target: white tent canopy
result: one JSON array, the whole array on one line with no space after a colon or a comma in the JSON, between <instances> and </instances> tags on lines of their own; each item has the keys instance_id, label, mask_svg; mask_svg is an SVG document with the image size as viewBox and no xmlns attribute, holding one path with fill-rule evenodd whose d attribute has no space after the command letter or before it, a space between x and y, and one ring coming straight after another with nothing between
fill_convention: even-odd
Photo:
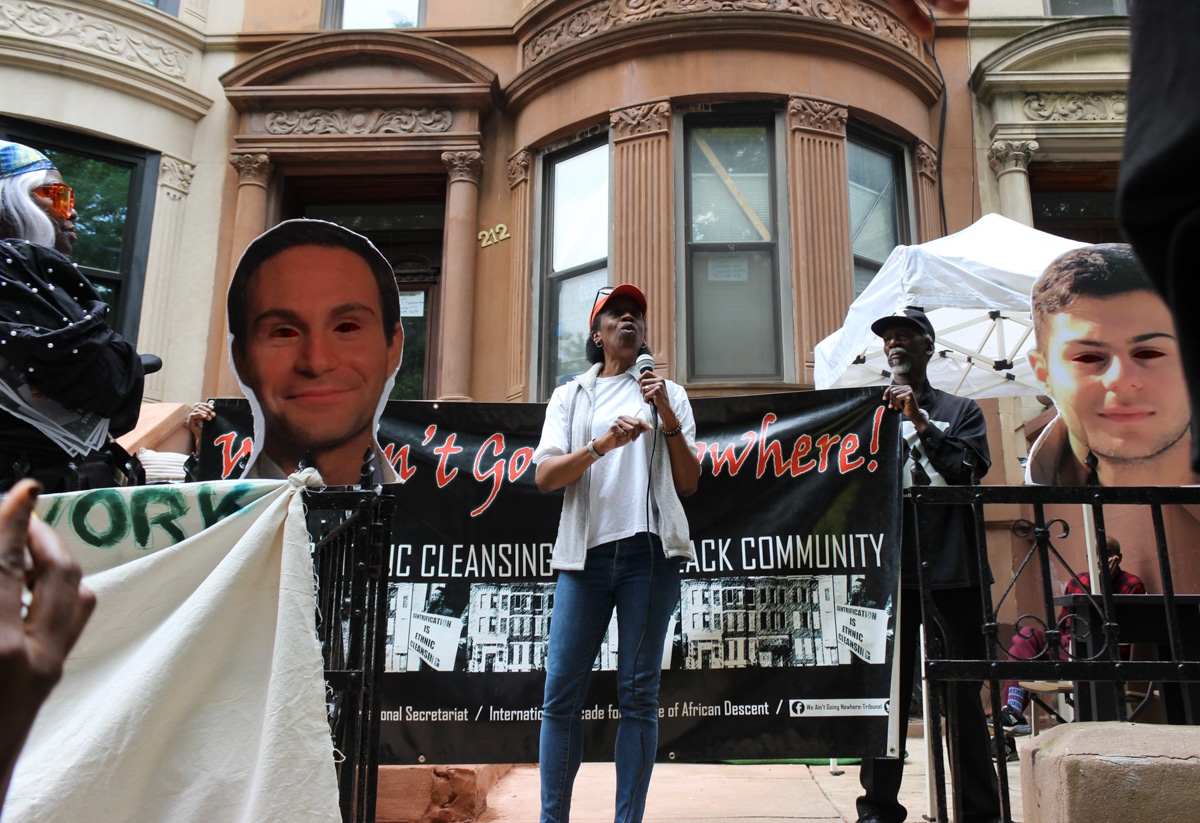
<instances>
[{"instance_id":1,"label":"white tent canopy","mask_svg":"<svg viewBox=\"0 0 1200 823\"><path fill-rule=\"evenodd\" d=\"M1042 232L993 213L960 232L921 245L896 247L863 293L851 305L841 329L822 340L815 350L815 381L818 389L890 383L880 339L869 330L873 320L911 306L924 308L936 330L935 354L927 372L932 385L954 394L978 398L1040 393L1025 356L1034 343L1029 298L1033 282L1056 256L1084 244Z\"/></svg>"}]
</instances>

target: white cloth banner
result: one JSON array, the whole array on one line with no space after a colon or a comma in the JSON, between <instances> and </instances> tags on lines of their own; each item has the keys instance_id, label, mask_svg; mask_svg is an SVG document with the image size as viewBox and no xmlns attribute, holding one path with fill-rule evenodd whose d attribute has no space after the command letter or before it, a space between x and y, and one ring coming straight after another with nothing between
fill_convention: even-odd
<instances>
[{"instance_id":1,"label":"white cloth banner","mask_svg":"<svg viewBox=\"0 0 1200 823\"><path fill-rule=\"evenodd\" d=\"M98 598L97 609L67 662L64 677L41 711L18 764L3 815L3 823L172 823L226 821L340 821L334 755L327 722L322 658L315 632L314 579L300 490L320 480L312 469L284 481L253 481L101 490L42 498L38 509L69 543Z\"/></svg>"}]
</instances>

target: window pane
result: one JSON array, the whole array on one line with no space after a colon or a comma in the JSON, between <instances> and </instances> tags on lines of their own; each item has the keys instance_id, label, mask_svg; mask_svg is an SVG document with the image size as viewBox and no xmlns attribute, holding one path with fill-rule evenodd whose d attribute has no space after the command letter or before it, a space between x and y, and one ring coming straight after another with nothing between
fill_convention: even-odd
<instances>
[{"instance_id":1,"label":"window pane","mask_svg":"<svg viewBox=\"0 0 1200 823\"><path fill-rule=\"evenodd\" d=\"M772 240L772 224L769 144L765 125L694 128L690 130L689 151L691 198L691 242L763 242Z\"/></svg>"},{"instance_id":2,"label":"window pane","mask_svg":"<svg viewBox=\"0 0 1200 823\"><path fill-rule=\"evenodd\" d=\"M1043 190L1032 192L1031 197L1035 220L1095 220L1116 221L1116 191L1061 191Z\"/></svg>"},{"instance_id":3,"label":"window pane","mask_svg":"<svg viewBox=\"0 0 1200 823\"><path fill-rule=\"evenodd\" d=\"M439 201L428 203L399 203L383 205L357 204L326 204L310 205L305 208L304 216L334 222L370 237L385 232L403 231L410 232L426 230L440 232L444 226L445 203Z\"/></svg>"},{"instance_id":4,"label":"window pane","mask_svg":"<svg viewBox=\"0 0 1200 823\"><path fill-rule=\"evenodd\" d=\"M343 29L363 29L412 28L418 25L420 5L420 0L344 0L342 24Z\"/></svg>"},{"instance_id":5,"label":"window pane","mask_svg":"<svg viewBox=\"0 0 1200 823\"><path fill-rule=\"evenodd\" d=\"M607 268L559 281L555 305L557 322L550 342L552 381L554 387L561 385L575 375L584 371L589 367L586 357L585 347L589 334L588 320L599 289L608 284Z\"/></svg>"},{"instance_id":6,"label":"window pane","mask_svg":"<svg viewBox=\"0 0 1200 823\"><path fill-rule=\"evenodd\" d=\"M82 156L61 150L47 149L46 153L58 168L65 182L75 190L76 225L78 240L72 254L73 259L82 266L116 272L120 270L122 249L131 194L132 166Z\"/></svg>"},{"instance_id":7,"label":"window pane","mask_svg":"<svg viewBox=\"0 0 1200 823\"><path fill-rule=\"evenodd\" d=\"M607 257L608 251L609 197L609 147L605 144L553 164L553 210L552 263L554 271L560 271Z\"/></svg>"},{"instance_id":8,"label":"window pane","mask_svg":"<svg viewBox=\"0 0 1200 823\"><path fill-rule=\"evenodd\" d=\"M881 264L899 242L898 219L895 182L896 172L894 156L848 140L847 147L847 161L849 173L849 201L852 247L855 255Z\"/></svg>"},{"instance_id":9,"label":"window pane","mask_svg":"<svg viewBox=\"0 0 1200 823\"><path fill-rule=\"evenodd\" d=\"M1050 0L1049 6L1051 15L1057 15L1066 16L1070 15L1085 16L1124 14L1128 14L1128 5L1126 0Z\"/></svg>"},{"instance_id":10,"label":"window pane","mask_svg":"<svg viewBox=\"0 0 1200 823\"><path fill-rule=\"evenodd\" d=\"M902 178L902 159L898 150L890 150L853 140L847 140L847 154L849 210L852 249L854 256L854 295L861 294L893 249L908 240L901 218L905 204L899 198L903 196L897 187L897 181Z\"/></svg>"},{"instance_id":11,"label":"window pane","mask_svg":"<svg viewBox=\"0 0 1200 823\"><path fill-rule=\"evenodd\" d=\"M157 8L162 11L178 17L179 9L179 0L137 0L143 4Z\"/></svg>"},{"instance_id":12,"label":"window pane","mask_svg":"<svg viewBox=\"0 0 1200 823\"><path fill-rule=\"evenodd\" d=\"M404 336L403 356L390 399L419 400L424 398L426 347L428 320L428 305L427 294L424 290L400 292L401 319Z\"/></svg>"},{"instance_id":13,"label":"window pane","mask_svg":"<svg viewBox=\"0 0 1200 823\"><path fill-rule=\"evenodd\" d=\"M860 295L866 288L874 278L880 269L880 265L869 261L864 261L856 259L854 263L854 292L855 296Z\"/></svg>"},{"instance_id":14,"label":"window pane","mask_svg":"<svg viewBox=\"0 0 1200 823\"><path fill-rule=\"evenodd\" d=\"M709 252L695 251L691 261L691 314L693 374L698 377L716 378L725 377L737 378L752 377L776 378L781 376L773 261L771 252L761 251L739 252Z\"/></svg>"}]
</instances>

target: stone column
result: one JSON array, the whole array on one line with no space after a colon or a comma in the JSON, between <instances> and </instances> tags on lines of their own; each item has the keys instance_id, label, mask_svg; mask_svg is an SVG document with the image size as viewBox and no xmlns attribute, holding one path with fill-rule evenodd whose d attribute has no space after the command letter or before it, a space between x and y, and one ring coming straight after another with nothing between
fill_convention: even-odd
<instances>
[{"instance_id":1,"label":"stone column","mask_svg":"<svg viewBox=\"0 0 1200 823\"><path fill-rule=\"evenodd\" d=\"M160 401L164 398L166 375L170 373L170 332L178 318L171 311L171 285L178 271L187 197L195 172L195 166L181 159L164 154L161 158L156 198L154 227L147 266L147 275L143 297L137 350L161 356L168 367L145 378L144 399Z\"/></svg>"},{"instance_id":2,"label":"stone column","mask_svg":"<svg viewBox=\"0 0 1200 823\"><path fill-rule=\"evenodd\" d=\"M233 153L229 160L238 173L238 186L231 243L231 255L227 270L227 279L220 285L221 295L225 294L240 256L250 242L264 231L266 226L268 185L273 169L269 156L264 153ZM210 357L217 350L218 374L217 392L222 395L238 395L241 391L228 360L227 341L228 331L225 303L222 299L219 303L221 318L220 326L221 334L218 341L210 341Z\"/></svg>"},{"instance_id":3,"label":"stone column","mask_svg":"<svg viewBox=\"0 0 1200 823\"><path fill-rule=\"evenodd\" d=\"M646 293L649 309L647 342L653 352L658 372L679 379L674 373L675 285L674 258L675 242L670 133L671 107L666 100L611 111L610 119L613 135L613 251L610 263L611 284L633 283Z\"/></svg>"},{"instance_id":4,"label":"stone column","mask_svg":"<svg viewBox=\"0 0 1200 823\"><path fill-rule=\"evenodd\" d=\"M840 327L853 296L853 262L849 229L848 185L845 147L847 108L841 104L816 98L791 97L788 109L788 141L790 206L792 221L792 259L794 275L794 310L796 321L796 353L800 382L813 383L813 351L817 342Z\"/></svg>"},{"instance_id":5,"label":"stone column","mask_svg":"<svg viewBox=\"0 0 1200 823\"><path fill-rule=\"evenodd\" d=\"M921 243L941 237L944 233L941 217L940 192L936 151L933 146L923 141L918 141L916 148L918 237Z\"/></svg>"},{"instance_id":6,"label":"stone column","mask_svg":"<svg viewBox=\"0 0 1200 823\"><path fill-rule=\"evenodd\" d=\"M509 230L513 239L511 246L512 256L509 293L510 317L510 351L506 398L509 402L530 400L527 394L531 351L530 318L531 295L530 246L532 234L529 221L531 198L529 174L534 155L528 150L522 149L509 158L507 166L511 213Z\"/></svg>"},{"instance_id":7,"label":"stone column","mask_svg":"<svg viewBox=\"0 0 1200 823\"><path fill-rule=\"evenodd\" d=\"M440 355L436 391L439 400L472 400L469 395L473 336L473 308L476 250L476 227L478 220L478 186L482 168L482 156L480 150L444 152L441 157L449 173L444 240L445 245L441 283Z\"/></svg>"},{"instance_id":8,"label":"stone column","mask_svg":"<svg viewBox=\"0 0 1200 823\"><path fill-rule=\"evenodd\" d=\"M1028 165L1032 156L1040 147L1035 140L998 140L993 142L988 152L989 165L998 179L1001 214L1029 226L1033 225L1032 205L1028 179Z\"/></svg>"}]
</instances>

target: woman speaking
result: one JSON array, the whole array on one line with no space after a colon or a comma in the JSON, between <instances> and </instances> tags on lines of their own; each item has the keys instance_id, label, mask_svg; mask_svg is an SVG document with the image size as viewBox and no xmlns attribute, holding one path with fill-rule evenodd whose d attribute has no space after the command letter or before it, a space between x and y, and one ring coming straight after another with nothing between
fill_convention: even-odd
<instances>
[{"instance_id":1,"label":"woman speaking","mask_svg":"<svg viewBox=\"0 0 1200 823\"><path fill-rule=\"evenodd\" d=\"M555 391L550 400L540 442L534 456L537 485L544 493L565 487L565 497L551 565L559 571L552 612L540 741L541 823L568 823L573 782L583 757L583 731L581 714L593 666L615 605L617 616L619 722L615 746L616 782L616 823L640 823L657 746L658 695L666 630L679 599L680 558L692 560L688 524L680 499L695 492L701 471L694 447L695 423L685 389L655 373L645 342L647 301L640 289L627 284L601 290L592 309L586 355L592 367Z\"/></svg>"}]
</instances>

